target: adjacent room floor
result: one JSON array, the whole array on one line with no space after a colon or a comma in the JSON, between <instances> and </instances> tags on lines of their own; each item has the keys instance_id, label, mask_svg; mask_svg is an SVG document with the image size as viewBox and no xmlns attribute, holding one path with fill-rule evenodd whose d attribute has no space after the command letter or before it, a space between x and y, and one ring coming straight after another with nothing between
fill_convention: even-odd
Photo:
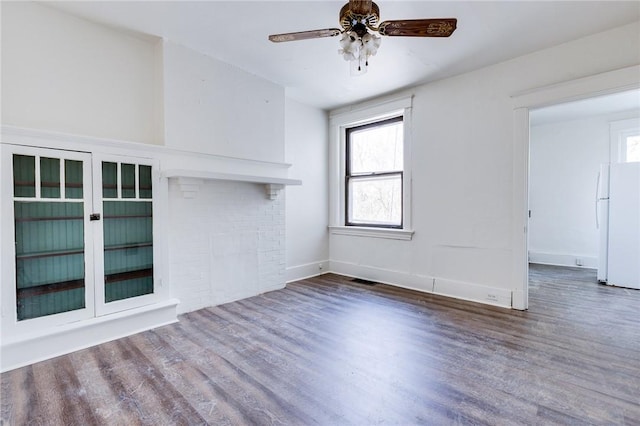
<instances>
[{"instance_id":1,"label":"adjacent room floor","mask_svg":"<svg viewBox=\"0 0 640 426\"><path fill-rule=\"evenodd\" d=\"M358 284L332 274L289 284L286 289L183 315L180 322L2 374L2 420L10 425L35 424L150 424L318 424L322 425L425 424L599 424L640 425L640 291L598 285L592 270L531 265L530 310L520 312L385 286Z\"/></svg>"}]
</instances>

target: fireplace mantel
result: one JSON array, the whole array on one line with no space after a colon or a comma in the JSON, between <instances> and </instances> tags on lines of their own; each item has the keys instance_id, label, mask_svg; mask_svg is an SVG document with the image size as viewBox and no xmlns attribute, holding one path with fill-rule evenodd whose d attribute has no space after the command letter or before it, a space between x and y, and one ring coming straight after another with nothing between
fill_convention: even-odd
<instances>
[{"instance_id":1,"label":"fireplace mantel","mask_svg":"<svg viewBox=\"0 0 640 426\"><path fill-rule=\"evenodd\" d=\"M261 184L265 185L267 196L272 200L276 198L278 193L287 185L302 185L302 180L264 176L259 176L239 174L182 169L170 169L162 172L161 176L165 178L176 179L184 198L195 198L201 185L207 180L211 180L241 182Z\"/></svg>"},{"instance_id":2,"label":"fireplace mantel","mask_svg":"<svg viewBox=\"0 0 640 426\"><path fill-rule=\"evenodd\" d=\"M159 159L162 167L167 167L161 173L161 177L177 180L184 198L194 198L205 181L210 180L264 184L268 198L273 200L286 185L302 185L301 180L272 176L277 175L282 176L291 165L286 163L229 157L181 150L170 147L60 133L56 132L2 125L0 129L3 143L78 151L85 151L87 146L93 146L96 151L107 154ZM230 173L229 170L238 170L242 173ZM189 169L184 167L194 167Z\"/></svg>"}]
</instances>

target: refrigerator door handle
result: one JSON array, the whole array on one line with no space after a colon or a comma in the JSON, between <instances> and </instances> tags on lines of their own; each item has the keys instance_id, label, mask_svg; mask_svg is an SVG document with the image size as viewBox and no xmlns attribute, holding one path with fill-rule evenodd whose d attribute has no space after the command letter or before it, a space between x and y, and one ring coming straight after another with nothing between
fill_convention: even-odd
<instances>
[{"instance_id":1,"label":"refrigerator door handle","mask_svg":"<svg viewBox=\"0 0 640 426\"><path fill-rule=\"evenodd\" d=\"M601 171L599 171L597 177L596 191L595 204L595 211L596 225L596 229L599 229L599 198L600 181L601 177Z\"/></svg>"}]
</instances>

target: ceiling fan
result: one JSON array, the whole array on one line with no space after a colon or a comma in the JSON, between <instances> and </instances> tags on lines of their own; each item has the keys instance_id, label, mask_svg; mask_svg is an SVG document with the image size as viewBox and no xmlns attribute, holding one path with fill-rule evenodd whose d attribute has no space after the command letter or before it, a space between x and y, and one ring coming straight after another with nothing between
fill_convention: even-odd
<instances>
[{"instance_id":1,"label":"ceiling fan","mask_svg":"<svg viewBox=\"0 0 640 426\"><path fill-rule=\"evenodd\" d=\"M362 74L366 71L368 64L368 58L376 54L381 41L379 35L388 36L431 37L449 37L456 29L457 19L453 18L420 19L379 21L379 6L371 0L350 0L340 9L339 20L341 28L332 28L270 35L269 40L275 43L337 36L342 34L339 53L343 55L344 59L352 63L352 74Z\"/></svg>"}]
</instances>

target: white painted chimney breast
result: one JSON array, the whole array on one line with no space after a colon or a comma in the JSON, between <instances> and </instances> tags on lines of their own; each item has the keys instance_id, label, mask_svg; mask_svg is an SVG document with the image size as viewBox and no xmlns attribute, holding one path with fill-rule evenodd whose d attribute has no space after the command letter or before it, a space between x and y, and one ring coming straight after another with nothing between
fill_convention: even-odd
<instances>
[{"instance_id":1,"label":"white painted chimney breast","mask_svg":"<svg viewBox=\"0 0 640 426\"><path fill-rule=\"evenodd\" d=\"M285 191L281 191L273 201L265 194L264 185L252 183L206 180L194 198L184 198L176 179L169 179L169 228L170 274L174 294L181 302L178 307L179 314L252 296L285 287Z\"/></svg>"}]
</instances>

